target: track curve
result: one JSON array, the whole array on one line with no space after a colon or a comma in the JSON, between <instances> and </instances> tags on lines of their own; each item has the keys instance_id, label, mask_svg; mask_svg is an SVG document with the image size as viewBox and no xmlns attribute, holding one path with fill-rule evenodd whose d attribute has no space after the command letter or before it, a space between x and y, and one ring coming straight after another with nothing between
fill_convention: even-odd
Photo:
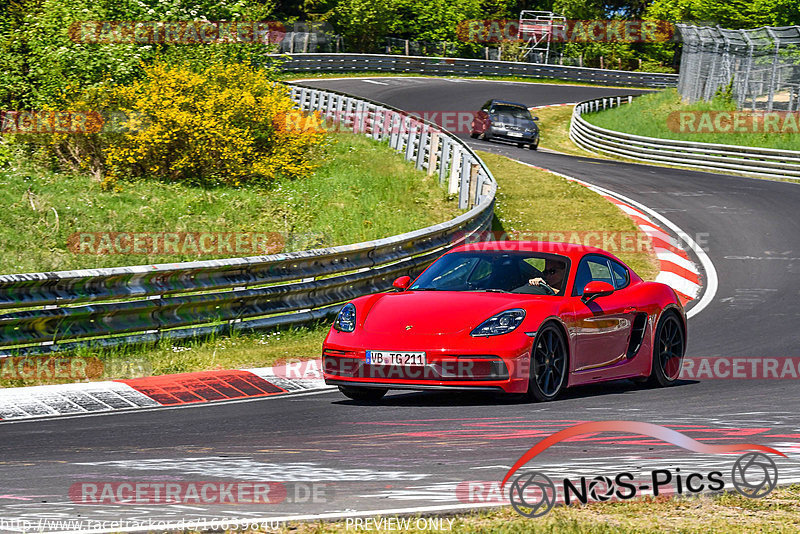
<instances>
[{"instance_id":1,"label":"track curve","mask_svg":"<svg viewBox=\"0 0 800 534\"><path fill-rule=\"evenodd\" d=\"M641 390L626 382L577 389L553 404L519 404L480 395L455 396L447 393L392 393L378 406L360 405L331 392L173 409L0 424L0 518L74 518L175 521L217 517L263 518L431 507L441 509L473 506L458 490L466 480L499 481L512 463L539 438L582 420L631 419L678 427L694 438L714 442L748 435L748 440L775 447L798 458L800 390L794 381L716 381L688 381L667 390ZM791 184L524 150L510 146L469 140L473 149L488 150L567 174L627 196L668 217L689 235L708 234L707 250L720 275L715 301L690 321L689 356L800 356L798 272L800 268L800 223L795 215L800 199L800 187ZM357 79L305 81L308 86L336 89L413 111L462 111L474 109L491 97L512 100L535 106L627 93L624 89L519 83L418 78L376 78L373 83ZM188 506L77 505L70 501L69 488L77 482L109 480L264 480L324 484L327 497L317 502L287 502L266 506L200 504ZM608 436L567 442L541 456L542 468L552 475L576 475L684 464L698 471L731 460L680 453L675 447L632 437ZM781 482L800 478L800 472L781 464Z\"/></svg>"}]
</instances>

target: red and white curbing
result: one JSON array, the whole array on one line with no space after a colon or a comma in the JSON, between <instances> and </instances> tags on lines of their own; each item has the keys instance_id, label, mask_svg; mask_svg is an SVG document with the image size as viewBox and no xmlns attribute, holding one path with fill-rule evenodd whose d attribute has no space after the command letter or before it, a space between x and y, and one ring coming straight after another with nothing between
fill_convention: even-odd
<instances>
[{"instance_id":1,"label":"red and white curbing","mask_svg":"<svg viewBox=\"0 0 800 534\"><path fill-rule=\"evenodd\" d=\"M641 210L622 200L612 195L608 191L573 177L517 160L518 163L557 175L569 181L577 183L588 188L614 204L631 218L640 229L651 238L656 256L659 262L659 273L654 280L668 285L674 289L684 305L693 300L697 299L701 292L702 287L699 269L691 260L682 242L668 234L649 216Z\"/></svg>"},{"instance_id":2,"label":"red and white curbing","mask_svg":"<svg viewBox=\"0 0 800 534\"><path fill-rule=\"evenodd\" d=\"M668 285L674 289L684 305L697 298L701 291L700 274L698 269L690 259L681 242L668 234L644 212L612 196L590 184L571 177L565 177L570 181L578 183L594 191L626 213L643 232L650 237L654 251L659 262L660 271L655 280Z\"/></svg>"},{"instance_id":3,"label":"red and white curbing","mask_svg":"<svg viewBox=\"0 0 800 534\"><path fill-rule=\"evenodd\" d=\"M166 375L120 380L0 389L0 420L7 421L70 415L82 415L127 410L177 406L222 401L239 400L326 389L331 387L325 385L321 375L321 359L280 366L242 370L225 370Z\"/></svg>"},{"instance_id":4,"label":"red and white curbing","mask_svg":"<svg viewBox=\"0 0 800 534\"><path fill-rule=\"evenodd\" d=\"M701 289L699 271L690 259L687 253L681 246L679 241L666 233L653 222L651 218L639 210L609 195L598 192L603 197L614 204L629 216L645 234L649 236L653 245L654 251L659 262L660 271L655 280L668 285L675 290L684 305L697 298ZM591 188L589 184L581 184Z\"/></svg>"}]
</instances>

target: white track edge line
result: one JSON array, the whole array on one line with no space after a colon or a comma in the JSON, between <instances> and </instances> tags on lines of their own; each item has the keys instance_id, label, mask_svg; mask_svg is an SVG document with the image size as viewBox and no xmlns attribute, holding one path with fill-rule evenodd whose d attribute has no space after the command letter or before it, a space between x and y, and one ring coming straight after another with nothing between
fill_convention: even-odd
<instances>
[{"instance_id":1,"label":"white track edge line","mask_svg":"<svg viewBox=\"0 0 800 534\"><path fill-rule=\"evenodd\" d=\"M22 418L0 420L0 428L6 425L81 418L96 417L112 415L123 413L129 413L159 411L216 406L253 402L279 398L283 399L322 394L335 391L335 386L326 386L303 392L294 392L280 393L255 397L190 403L185 404L137 407L105 410L81 414L66 414L60 415L52 414Z\"/></svg>"}]
</instances>

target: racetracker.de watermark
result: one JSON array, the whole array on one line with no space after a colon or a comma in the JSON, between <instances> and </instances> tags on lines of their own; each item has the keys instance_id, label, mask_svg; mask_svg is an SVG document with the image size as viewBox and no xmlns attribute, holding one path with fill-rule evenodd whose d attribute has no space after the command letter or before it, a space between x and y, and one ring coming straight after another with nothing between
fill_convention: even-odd
<instances>
[{"instance_id":1,"label":"racetracker.de watermark","mask_svg":"<svg viewBox=\"0 0 800 534\"><path fill-rule=\"evenodd\" d=\"M235 254L252 255L277 253L284 249L285 239L281 233L273 232L260 233L256 232L75 232L68 237L67 250L76 254L101 255L130 254L180 254L203 255Z\"/></svg>"},{"instance_id":2,"label":"racetracker.de watermark","mask_svg":"<svg viewBox=\"0 0 800 534\"><path fill-rule=\"evenodd\" d=\"M773 380L795 380L800 379L800 358L796 357L702 357L684 358L679 378L689 380L722 379L740 380L745 379L760 380L764 379Z\"/></svg>"},{"instance_id":3,"label":"racetracker.de watermark","mask_svg":"<svg viewBox=\"0 0 800 534\"><path fill-rule=\"evenodd\" d=\"M527 41L532 38L559 43L621 42L628 43L645 43L672 41L675 32L673 24L667 21L604 19L567 20L563 22L545 23L521 23L516 19L471 19L461 21L457 28L457 39L466 42L489 43L516 42Z\"/></svg>"},{"instance_id":4,"label":"racetracker.de watermark","mask_svg":"<svg viewBox=\"0 0 800 534\"><path fill-rule=\"evenodd\" d=\"M671 252L683 251L682 243L676 238L667 234L654 226L650 231L606 231L580 230L512 232L456 232L450 242L470 245L471 250L480 250L484 245L487 250L526 251L526 245L520 243L528 241L547 242L553 245L547 249L555 253L566 250L568 245L575 245L597 247L611 253L646 253L650 254L663 250ZM698 247L708 253L710 233L700 232L692 236Z\"/></svg>"},{"instance_id":5,"label":"racetracker.de watermark","mask_svg":"<svg viewBox=\"0 0 800 534\"><path fill-rule=\"evenodd\" d=\"M314 482L240 481L190 481L172 482L160 480L130 480L125 482L113 481L85 481L72 484L69 489L69 498L74 504L91 505L125 504L132 505L180 505L203 504L243 505L271 505L288 503L297 504L323 504L333 502L333 490L330 484Z\"/></svg>"},{"instance_id":6,"label":"racetracker.de watermark","mask_svg":"<svg viewBox=\"0 0 800 534\"><path fill-rule=\"evenodd\" d=\"M82 381L99 378L103 376L117 377L122 376L140 376L149 374L152 370L151 364L147 360L131 359L113 359L104 361L94 357L63 356L47 355L32 355L28 356L11 356L0 358L0 379L11 380L57 380Z\"/></svg>"},{"instance_id":7,"label":"racetracker.de watermark","mask_svg":"<svg viewBox=\"0 0 800 534\"><path fill-rule=\"evenodd\" d=\"M40 110L16 111L0 111L0 134L90 134L100 132L108 122L96 111L64 111Z\"/></svg>"},{"instance_id":8,"label":"racetracker.de watermark","mask_svg":"<svg viewBox=\"0 0 800 534\"><path fill-rule=\"evenodd\" d=\"M384 134L429 133L442 129L453 133L470 134L473 130L472 125L477 110L449 110L407 111L405 116L401 117L396 114L378 113L372 110L343 110L331 112L325 116L303 113L299 111L287 113L281 117L284 130L299 132L314 131L327 133L379 132ZM411 119L427 121L432 124L420 124Z\"/></svg>"},{"instance_id":9,"label":"racetracker.de watermark","mask_svg":"<svg viewBox=\"0 0 800 534\"><path fill-rule=\"evenodd\" d=\"M76 21L69 28L69 37L73 42L87 44L225 44L275 44L283 40L286 34L286 26L281 21L175 21L171 22L155 21Z\"/></svg>"},{"instance_id":10,"label":"racetracker.de watermark","mask_svg":"<svg viewBox=\"0 0 800 534\"><path fill-rule=\"evenodd\" d=\"M776 111L772 112L762 111L674 111L667 116L667 125L671 132L697 134L712 133L735 134L800 134L800 112Z\"/></svg>"}]
</instances>

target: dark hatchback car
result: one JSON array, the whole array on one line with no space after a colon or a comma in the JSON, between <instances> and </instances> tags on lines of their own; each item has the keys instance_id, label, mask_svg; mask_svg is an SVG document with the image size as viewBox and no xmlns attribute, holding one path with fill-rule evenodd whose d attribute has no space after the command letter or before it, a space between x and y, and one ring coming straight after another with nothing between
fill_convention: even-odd
<instances>
[{"instance_id":1,"label":"dark hatchback car","mask_svg":"<svg viewBox=\"0 0 800 534\"><path fill-rule=\"evenodd\" d=\"M537 117L532 117L527 107L521 104L493 99L486 102L476 114L471 123L471 137L486 140L497 139L516 143L520 147L528 146L532 150L537 150L539 142L539 129L536 123Z\"/></svg>"}]
</instances>

